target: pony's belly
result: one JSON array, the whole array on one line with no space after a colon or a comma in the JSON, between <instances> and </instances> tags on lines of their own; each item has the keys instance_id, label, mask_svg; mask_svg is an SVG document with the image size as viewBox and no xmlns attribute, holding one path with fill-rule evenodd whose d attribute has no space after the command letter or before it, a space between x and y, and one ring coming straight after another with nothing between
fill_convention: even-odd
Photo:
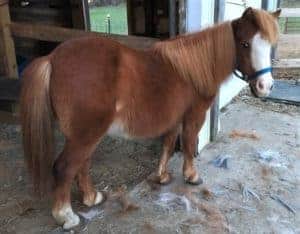
<instances>
[{"instance_id":1,"label":"pony's belly","mask_svg":"<svg viewBox=\"0 0 300 234\"><path fill-rule=\"evenodd\" d=\"M125 129L124 124L120 121L114 121L110 126L107 132L107 136L108 135L112 137L119 137L129 139L133 137L129 135L129 134Z\"/></svg>"},{"instance_id":2,"label":"pony's belly","mask_svg":"<svg viewBox=\"0 0 300 234\"><path fill-rule=\"evenodd\" d=\"M107 131L106 134L112 137L116 137L128 139L139 139L154 138L159 136L163 133L165 132L165 131L159 128L152 127L152 128L143 127L139 127L132 125L130 125L131 129L131 131L129 131L125 124L121 121L117 121L115 120L110 126ZM151 125L154 126L156 125Z\"/></svg>"}]
</instances>

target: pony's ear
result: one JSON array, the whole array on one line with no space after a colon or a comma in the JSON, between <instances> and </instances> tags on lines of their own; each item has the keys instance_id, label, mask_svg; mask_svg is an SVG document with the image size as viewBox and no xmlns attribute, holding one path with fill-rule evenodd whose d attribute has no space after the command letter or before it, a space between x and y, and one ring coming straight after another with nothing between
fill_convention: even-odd
<instances>
[{"instance_id":1,"label":"pony's ear","mask_svg":"<svg viewBox=\"0 0 300 234\"><path fill-rule=\"evenodd\" d=\"M242 16L242 18L254 17L253 16L253 8L252 7L248 7L244 12Z\"/></svg>"},{"instance_id":2,"label":"pony's ear","mask_svg":"<svg viewBox=\"0 0 300 234\"><path fill-rule=\"evenodd\" d=\"M278 19L280 15L282 10L281 9L277 9L276 11L271 13L271 14L274 18Z\"/></svg>"}]
</instances>

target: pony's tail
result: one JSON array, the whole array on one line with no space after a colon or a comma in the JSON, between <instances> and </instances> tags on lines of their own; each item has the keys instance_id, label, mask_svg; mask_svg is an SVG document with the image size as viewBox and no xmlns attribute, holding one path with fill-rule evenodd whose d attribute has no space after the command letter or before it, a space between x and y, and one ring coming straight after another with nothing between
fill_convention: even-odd
<instances>
[{"instance_id":1,"label":"pony's tail","mask_svg":"<svg viewBox=\"0 0 300 234\"><path fill-rule=\"evenodd\" d=\"M33 61L25 70L22 77L22 87L20 101L20 116L22 128L23 140L24 155L28 170L33 180L34 190L37 195L43 196L49 193L53 182L52 173L52 169L54 158L53 153L53 128L52 124L53 114L49 92L49 88L51 73L51 64L48 57L42 57Z\"/></svg>"}]
</instances>

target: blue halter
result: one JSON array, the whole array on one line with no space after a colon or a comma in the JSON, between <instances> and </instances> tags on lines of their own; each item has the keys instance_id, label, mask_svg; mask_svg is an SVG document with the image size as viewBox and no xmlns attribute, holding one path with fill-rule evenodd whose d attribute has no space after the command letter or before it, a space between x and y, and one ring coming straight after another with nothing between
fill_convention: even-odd
<instances>
[{"instance_id":1,"label":"blue halter","mask_svg":"<svg viewBox=\"0 0 300 234\"><path fill-rule=\"evenodd\" d=\"M240 73L243 75L241 75L237 73L237 69L236 68L233 72L235 76L236 75L239 78L247 82L250 81L257 79L258 77L262 75L267 73L272 72L272 67L269 67L265 68L255 72L255 73L249 76L247 75L242 74L244 73Z\"/></svg>"}]
</instances>

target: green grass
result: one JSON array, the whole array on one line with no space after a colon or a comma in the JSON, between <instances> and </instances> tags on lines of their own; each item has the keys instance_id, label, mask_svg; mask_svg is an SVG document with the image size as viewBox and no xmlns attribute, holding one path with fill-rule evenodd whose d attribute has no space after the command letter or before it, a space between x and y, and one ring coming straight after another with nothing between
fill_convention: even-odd
<instances>
[{"instance_id":1,"label":"green grass","mask_svg":"<svg viewBox=\"0 0 300 234\"><path fill-rule=\"evenodd\" d=\"M95 7L90 9L91 30L93 31L102 32L108 32L107 25L107 16L109 13L111 20L111 33L114 34L123 34L127 35L128 33L127 16L127 11L126 4L121 4L117 6Z\"/></svg>"}]
</instances>

